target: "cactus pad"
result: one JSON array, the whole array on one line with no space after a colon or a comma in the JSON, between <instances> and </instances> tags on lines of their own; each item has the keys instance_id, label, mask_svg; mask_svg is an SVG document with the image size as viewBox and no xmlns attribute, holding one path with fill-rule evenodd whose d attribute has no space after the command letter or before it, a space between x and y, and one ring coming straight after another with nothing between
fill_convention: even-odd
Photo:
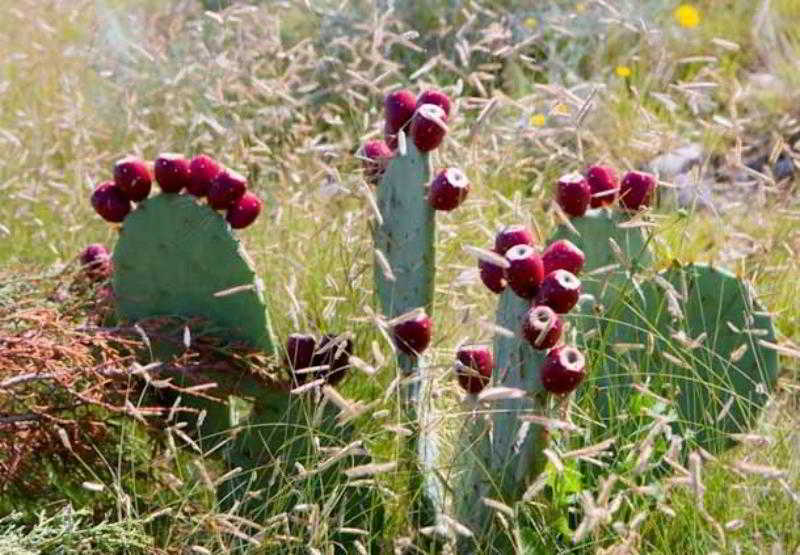
<instances>
[{"instance_id":1,"label":"cactus pad","mask_svg":"<svg viewBox=\"0 0 800 555\"><path fill-rule=\"evenodd\" d=\"M571 219L571 223L577 234L563 224L556 229L550 240L567 239L584 252L586 261L580 278L582 283L583 293L593 295L595 299L595 306L602 305L606 313L618 307L616 301L630 289L630 271L648 266L653 262L642 229L635 227L619 227L630 218L624 212L599 209L590 211L583 217ZM618 246L630 267L626 267L615 252L610 239Z\"/></svg>"},{"instance_id":2,"label":"cactus pad","mask_svg":"<svg viewBox=\"0 0 800 555\"><path fill-rule=\"evenodd\" d=\"M428 202L425 188L431 179L431 169L428 153L420 152L409 140L405 157L398 152L391 161L380 183L377 196L377 204L384 222L374 230L374 247L382 252L389 264L396 280L392 281L385 276L380 264L376 263L375 270L376 290L384 315L390 318L419 307L424 307L430 316L432 312L435 268L435 224L434 211Z\"/></svg>"},{"instance_id":3,"label":"cactus pad","mask_svg":"<svg viewBox=\"0 0 800 555\"><path fill-rule=\"evenodd\" d=\"M201 205L188 195L162 194L143 201L126 219L113 254L114 271L113 284L119 316L124 320L135 321L154 316L202 317L215 328L215 335L230 341L240 341L272 355L275 345L263 293L263 287L239 242L222 216L206 205Z\"/></svg>"},{"instance_id":4,"label":"cactus pad","mask_svg":"<svg viewBox=\"0 0 800 555\"><path fill-rule=\"evenodd\" d=\"M709 450L718 451L731 444L726 434L746 432L753 426L775 383L778 370L778 357L774 350L762 345L759 341L776 342L772 321L755 299L751 286L726 271L700 264L676 265L641 285L641 295L633 292L619 318L608 322L604 342L632 347L628 352L612 354L597 366L591 388L601 416L611 416L609 409L625 403L632 382L642 383L649 379L647 387L659 395L675 401L679 419L675 426L678 431L692 430L694 441Z\"/></svg>"},{"instance_id":5,"label":"cactus pad","mask_svg":"<svg viewBox=\"0 0 800 555\"><path fill-rule=\"evenodd\" d=\"M497 334L494 343L495 366L492 379L493 385L520 389L528 392L525 397L492 402L490 419L476 414L466 423L458 458L458 467L467 466L460 487L455 489L454 506L457 520L467 525L481 542L491 535L492 510L481 501L483 497L498 498L509 506L520 500L526 488L544 468L543 450L547 442L546 432L542 426L521 420L520 416L526 414L541 414L544 404L539 369L547 353L534 350L520 334L521 321L530 303L507 289L500 297L496 320L497 325L515 333L513 337ZM464 538L459 552L468 550L474 540Z\"/></svg>"}]
</instances>

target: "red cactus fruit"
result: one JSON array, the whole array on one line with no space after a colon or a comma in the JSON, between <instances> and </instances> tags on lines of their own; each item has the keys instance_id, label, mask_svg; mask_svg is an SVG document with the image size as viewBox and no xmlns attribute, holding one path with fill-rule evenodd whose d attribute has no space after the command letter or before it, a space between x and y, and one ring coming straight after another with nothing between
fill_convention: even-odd
<instances>
[{"instance_id":1,"label":"red cactus fruit","mask_svg":"<svg viewBox=\"0 0 800 555\"><path fill-rule=\"evenodd\" d=\"M228 208L226 214L226 219L233 229L241 229L247 227L257 218L261 211L262 207L262 203L258 196L250 192L246 192Z\"/></svg>"},{"instance_id":2,"label":"red cactus fruit","mask_svg":"<svg viewBox=\"0 0 800 555\"><path fill-rule=\"evenodd\" d=\"M557 201L562 210L568 215L574 217L580 217L584 215L590 205L591 197L591 189L586 179L580 173L570 173L559 178L557 186Z\"/></svg>"},{"instance_id":3,"label":"red cactus fruit","mask_svg":"<svg viewBox=\"0 0 800 555\"><path fill-rule=\"evenodd\" d=\"M204 154L200 154L191 159L190 166L190 180L186 187L187 191L191 194L198 197L205 197L213 181L221 172L223 168L219 163L212 158Z\"/></svg>"},{"instance_id":4,"label":"red cactus fruit","mask_svg":"<svg viewBox=\"0 0 800 555\"><path fill-rule=\"evenodd\" d=\"M364 143L363 152L364 157L370 159L362 161L363 169L367 182L377 186L393 154L392 149L382 140L371 140Z\"/></svg>"},{"instance_id":5,"label":"red cactus fruit","mask_svg":"<svg viewBox=\"0 0 800 555\"><path fill-rule=\"evenodd\" d=\"M467 197L470 187L467 177L463 171L457 168L449 168L440 172L431 184L428 198L431 205L435 210L450 211L460 206Z\"/></svg>"},{"instance_id":6,"label":"red cactus fruit","mask_svg":"<svg viewBox=\"0 0 800 555\"><path fill-rule=\"evenodd\" d=\"M423 313L416 316L406 319L399 322L394 325L392 331L395 344L399 350L409 355L415 356L424 352L429 345L431 340L433 323L430 317Z\"/></svg>"},{"instance_id":7,"label":"red cactus fruit","mask_svg":"<svg viewBox=\"0 0 800 555\"><path fill-rule=\"evenodd\" d=\"M540 369L540 378L544 389L552 393L562 395L570 392L577 388L585 377L585 358L576 348L569 346L562 346L553 349L548 353Z\"/></svg>"},{"instance_id":8,"label":"red cactus fruit","mask_svg":"<svg viewBox=\"0 0 800 555\"><path fill-rule=\"evenodd\" d=\"M417 99L416 108L418 108L424 104L433 104L439 106L444 111L446 116L449 118L451 111L451 100L444 92L436 89L430 89L421 93Z\"/></svg>"},{"instance_id":9,"label":"red cactus fruit","mask_svg":"<svg viewBox=\"0 0 800 555\"><path fill-rule=\"evenodd\" d=\"M107 181L97 186L91 197L91 203L96 212L104 219L109 222L118 223L122 222L131 209L131 202L119 189L113 181Z\"/></svg>"},{"instance_id":10,"label":"red cactus fruit","mask_svg":"<svg viewBox=\"0 0 800 555\"><path fill-rule=\"evenodd\" d=\"M154 172L156 180L163 192L168 193L178 193L190 184L190 161L182 155L171 153L163 153L155 160L154 167Z\"/></svg>"},{"instance_id":11,"label":"red cactus fruit","mask_svg":"<svg viewBox=\"0 0 800 555\"><path fill-rule=\"evenodd\" d=\"M323 335L312 359L312 366L320 366L327 365L329 368L315 373L315 379L324 379L329 384L333 386L337 385L346 375L350 367L349 361L353 351L353 341L349 338L344 338L337 340L338 335L332 334ZM333 346L326 348L333 342Z\"/></svg>"},{"instance_id":12,"label":"red cactus fruit","mask_svg":"<svg viewBox=\"0 0 800 555\"><path fill-rule=\"evenodd\" d=\"M298 385L304 383L308 378L308 373L297 373L298 370L302 370L313 366L313 355L316 348L316 340L313 335L308 334L292 333L287 339L286 346L285 363L288 367Z\"/></svg>"},{"instance_id":13,"label":"red cactus fruit","mask_svg":"<svg viewBox=\"0 0 800 555\"><path fill-rule=\"evenodd\" d=\"M213 209L220 210L226 209L230 207L243 196L247 188L247 181L245 177L238 173L228 169L225 169L219 173L209 187L207 196L209 204Z\"/></svg>"},{"instance_id":14,"label":"red cactus fruit","mask_svg":"<svg viewBox=\"0 0 800 555\"><path fill-rule=\"evenodd\" d=\"M544 277L544 273L543 264L541 258L531 246L527 245L517 245L506 251L506 258L511 265L506 269L506 276L508 284L517 295L523 298L530 299L535 296Z\"/></svg>"},{"instance_id":15,"label":"red cactus fruit","mask_svg":"<svg viewBox=\"0 0 800 555\"><path fill-rule=\"evenodd\" d=\"M107 279L112 275L112 264L110 254L106 247L98 243L86 246L79 256L79 260L85 275L92 281L97 281Z\"/></svg>"},{"instance_id":16,"label":"red cactus fruit","mask_svg":"<svg viewBox=\"0 0 800 555\"><path fill-rule=\"evenodd\" d=\"M583 252L569 240L561 239L550 244L545 250L542 255L545 275L559 269L566 270L577 276L581 271L585 262L585 256Z\"/></svg>"},{"instance_id":17,"label":"red cactus fruit","mask_svg":"<svg viewBox=\"0 0 800 555\"><path fill-rule=\"evenodd\" d=\"M539 288L536 299L537 305L544 305L549 307L557 313L562 314L566 314L577 304L581 291L581 282L573 273L560 269L547 274L543 280Z\"/></svg>"},{"instance_id":18,"label":"red cactus fruit","mask_svg":"<svg viewBox=\"0 0 800 555\"><path fill-rule=\"evenodd\" d=\"M412 119L410 130L410 134L413 141L418 150L422 152L428 152L437 148L441 143L447 131L446 124L446 115L443 109L434 104L423 104L416 111Z\"/></svg>"},{"instance_id":19,"label":"red cactus fruit","mask_svg":"<svg viewBox=\"0 0 800 555\"><path fill-rule=\"evenodd\" d=\"M487 260L478 259L479 274L482 282L489 290L497 294L501 293L506 289L507 282L504 268Z\"/></svg>"},{"instance_id":20,"label":"red cactus fruit","mask_svg":"<svg viewBox=\"0 0 800 555\"><path fill-rule=\"evenodd\" d=\"M610 167L598 165L593 165L588 170L586 176L592 195L590 205L593 209L606 205L612 204L619 190L619 183L617 175L614 169Z\"/></svg>"},{"instance_id":21,"label":"red cactus fruit","mask_svg":"<svg viewBox=\"0 0 800 555\"><path fill-rule=\"evenodd\" d=\"M402 89L390 93L385 97L384 102L386 128L390 134L396 134L413 116L417 103L415 95L410 90Z\"/></svg>"},{"instance_id":22,"label":"red cactus fruit","mask_svg":"<svg viewBox=\"0 0 800 555\"><path fill-rule=\"evenodd\" d=\"M494 365L493 357L488 345L479 345L464 345L458 349L456 357L460 364L457 367L457 376L460 386L467 392L473 394L479 393L490 381Z\"/></svg>"},{"instance_id":23,"label":"red cactus fruit","mask_svg":"<svg viewBox=\"0 0 800 555\"><path fill-rule=\"evenodd\" d=\"M653 175L646 173L631 171L624 176L620 187L620 204L627 209L635 211L650 205L652 195L656 187L656 181Z\"/></svg>"},{"instance_id":24,"label":"red cactus fruit","mask_svg":"<svg viewBox=\"0 0 800 555\"><path fill-rule=\"evenodd\" d=\"M116 162L114 168L114 181L121 193L128 199L135 202L139 202L145 199L149 195L152 184L152 177L150 169L145 161L133 156L128 156Z\"/></svg>"},{"instance_id":25,"label":"red cactus fruit","mask_svg":"<svg viewBox=\"0 0 800 555\"><path fill-rule=\"evenodd\" d=\"M536 242L533 234L526 226L519 224L507 226L496 234L494 250L501 255L505 255L509 249L517 245L526 245L533 246Z\"/></svg>"},{"instance_id":26,"label":"red cactus fruit","mask_svg":"<svg viewBox=\"0 0 800 555\"><path fill-rule=\"evenodd\" d=\"M561 337L563 329L563 321L550 307L541 305L539 306L532 306L524 315L522 320L522 334L534 349L541 350L549 349L553 347L557 344Z\"/></svg>"}]
</instances>

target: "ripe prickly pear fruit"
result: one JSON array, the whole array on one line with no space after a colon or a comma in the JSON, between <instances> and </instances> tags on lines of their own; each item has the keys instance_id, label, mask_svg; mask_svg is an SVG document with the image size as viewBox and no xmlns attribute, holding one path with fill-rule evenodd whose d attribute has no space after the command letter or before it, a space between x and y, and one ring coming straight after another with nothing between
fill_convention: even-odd
<instances>
[{"instance_id":1,"label":"ripe prickly pear fruit","mask_svg":"<svg viewBox=\"0 0 800 555\"><path fill-rule=\"evenodd\" d=\"M562 210L568 215L574 217L581 217L586 213L591 201L591 189L586 179L580 173L570 173L559 178L557 186L557 201Z\"/></svg>"},{"instance_id":2,"label":"ripe prickly pear fruit","mask_svg":"<svg viewBox=\"0 0 800 555\"><path fill-rule=\"evenodd\" d=\"M415 95L410 90L402 89L390 93L385 97L384 102L386 129L390 134L396 135L399 130L411 119L414 114L417 102Z\"/></svg>"},{"instance_id":3,"label":"ripe prickly pear fruit","mask_svg":"<svg viewBox=\"0 0 800 555\"><path fill-rule=\"evenodd\" d=\"M156 180L163 192L168 193L178 193L189 185L190 181L190 161L182 155L171 153L163 153L155 160L154 167L154 174Z\"/></svg>"},{"instance_id":4,"label":"ripe prickly pear fruit","mask_svg":"<svg viewBox=\"0 0 800 555\"><path fill-rule=\"evenodd\" d=\"M417 99L416 106L418 108L424 104L433 104L439 106L444 111L446 116L449 118L451 111L451 99L443 92L436 89L429 89L420 94Z\"/></svg>"},{"instance_id":5,"label":"ripe prickly pear fruit","mask_svg":"<svg viewBox=\"0 0 800 555\"><path fill-rule=\"evenodd\" d=\"M541 350L549 349L555 346L561 338L563 327L563 322L559 316L548 306L540 305L538 306L533 306L527 311L523 317L522 328L522 334L534 349Z\"/></svg>"},{"instance_id":6,"label":"ripe prickly pear fruit","mask_svg":"<svg viewBox=\"0 0 800 555\"><path fill-rule=\"evenodd\" d=\"M490 381L494 365L493 357L488 345L476 345L465 345L459 348L456 355L457 359L460 363L457 367L457 372L458 382L465 391L472 394L478 394Z\"/></svg>"},{"instance_id":7,"label":"ripe prickly pear fruit","mask_svg":"<svg viewBox=\"0 0 800 555\"><path fill-rule=\"evenodd\" d=\"M90 280L95 281L103 280L109 278L112 272L112 264L110 254L106 247L98 243L88 245L79 256L80 263L85 274Z\"/></svg>"},{"instance_id":8,"label":"ripe prickly pear fruit","mask_svg":"<svg viewBox=\"0 0 800 555\"><path fill-rule=\"evenodd\" d=\"M226 214L226 219L233 229L241 229L247 227L257 218L261 211L262 207L262 203L258 196L250 192L246 192L228 208Z\"/></svg>"},{"instance_id":9,"label":"ripe prickly pear fruit","mask_svg":"<svg viewBox=\"0 0 800 555\"><path fill-rule=\"evenodd\" d=\"M378 184L393 154L392 150L384 140L370 140L365 143L363 150L364 156L370 160L363 160L363 169L367 182L374 185Z\"/></svg>"},{"instance_id":10,"label":"ripe prickly pear fruit","mask_svg":"<svg viewBox=\"0 0 800 555\"><path fill-rule=\"evenodd\" d=\"M113 181L107 181L97 186L91 197L91 203L97 213L104 219L109 222L118 223L122 222L131 209L131 202L119 189Z\"/></svg>"},{"instance_id":11,"label":"ripe prickly pear fruit","mask_svg":"<svg viewBox=\"0 0 800 555\"><path fill-rule=\"evenodd\" d=\"M540 369L540 379L545 390L559 395L568 393L576 389L585 377L585 358L576 348L569 346L562 346L553 349L548 353Z\"/></svg>"},{"instance_id":12,"label":"ripe prickly pear fruit","mask_svg":"<svg viewBox=\"0 0 800 555\"><path fill-rule=\"evenodd\" d=\"M441 143L447 131L446 122L447 117L443 109L434 104L423 104L416 111L412 119L410 130L410 134L413 141L418 150L422 152L428 152L437 148Z\"/></svg>"},{"instance_id":13,"label":"ripe prickly pear fruit","mask_svg":"<svg viewBox=\"0 0 800 555\"><path fill-rule=\"evenodd\" d=\"M505 255L510 264L506 271L506 276L508 284L517 295L526 299L531 299L535 296L544 277L544 272L542 260L533 247L526 245L516 245L508 250Z\"/></svg>"},{"instance_id":14,"label":"ripe prickly pear fruit","mask_svg":"<svg viewBox=\"0 0 800 555\"><path fill-rule=\"evenodd\" d=\"M581 291L581 282L573 273L560 269L547 274L540 285L536 298L537 305L544 305L549 307L558 314L565 314L571 310L577 303L579 299Z\"/></svg>"},{"instance_id":15,"label":"ripe prickly pear fruit","mask_svg":"<svg viewBox=\"0 0 800 555\"><path fill-rule=\"evenodd\" d=\"M594 165L589 168L586 175L586 179L589 185L592 194L590 206L594 208L612 204L619 190L619 183L617 175L614 169L610 167L598 165Z\"/></svg>"},{"instance_id":16,"label":"ripe prickly pear fruit","mask_svg":"<svg viewBox=\"0 0 800 555\"><path fill-rule=\"evenodd\" d=\"M289 368L297 384L303 384L307 379L309 374L296 372L300 370L313 366L313 355L316 348L316 340L313 335L307 334L293 333L287 338L285 363Z\"/></svg>"},{"instance_id":17,"label":"ripe prickly pear fruit","mask_svg":"<svg viewBox=\"0 0 800 555\"><path fill-rule=\"evenodd\" d=\"M212 158L204 154L200 154L191 159L190 166L190 179L186 188L189 193L198 197L205 197L212 183L222 170L222 166Z\"/></svg>"},{"instance_id":18,"label":"ripe prickly pear fruit","mask_svg":"<svg viewBox=\"0 0 800 555\"><path fill-rule=\"evenodd\" d=\"M238 173L228 169L224 169L216 177L209 187L207 196L209 204L213 209L220 210L227 209L243 196L246 191L247 185L247 181L245 177Z\"/></svg>"},{"instance_id":19,"label":"ripe prickly pear fruit","mask_svg":"<svg viewBox=\"0 0 800 555\"><path fill-rule=\"evenodd\" d=\"M435 210L450 211L460 206L467 197L470 187L467 177L463 171L457 168L449 168L440 172L431 184L428 198L431 205Z\"/></svg>"},{"instance_id":20,"label":"ripe prickly pear fruit","mask_svg":"<svg viewBox=\"0 0 800 555\"><path fill-rule=\"evenodd\" d=\"M585 262L585 255L579 248L570 241L565 239L560 239L550 244L545 250L542 255L545 275L560 269L566 270L577 276L581 271Z\"/></svg>"},{"instance_id":21,"label":"ripe prickly pear fruit","mask_svg":"<svg viewBox=\"0 0 800 555\"><path fill-rule=\"evenodd\" d=\"M489 290L497 294L501 293L506 289L507 282L504 268L487 260L479 259L478 262L480 279Z\"/></svg>"},{"instance_id":22,"label":"ripe prickly pear fruit","mask_svg":"<svg viewBox=\"0 0 800 555\"><path fill-rule=\"evenodd\" d=\"M315 373L315 379L323 378L329 384L333 386L337 385L345 376L350 367L349 360L353 350L353 341L349 338L344 338L336 341L338 336L334 334L324 334L312 359L312 366L320 366L327 365L329 368ZM327 348L334 340L336 345Z\"/></svg>"},{"instance_id":23,"label":"ripe prickly pear fruit","mask_svg":"<svg viewBox=\"0 0 800 555\"><path fill-rule=\"evenodd\" d=\"M430 343L431 339L433 326L431 318L424 313L401 321L395 324L392 330L394 341L397 348L408 355L415 356L424 352Z\"/></svg>"},{"instance_id":24,"label":"ripe prickly pear fruit","mask_svg":"<svg viewBox=\"0 0 800 555\"><path fill-rule=\"evenodd\" d=\"M114 168L114 181L121 193L128 199L135 202L139 202L145 199L150 193L152 181L152 176L149 168L146 162L134 156L128 156L116 162Z\"/></svg>"},{"instance_id":25,"label":"ripe prickly pear fruit","mask_svg":"<svg viewBox=\"0 0 800 555\"><path fill-rule=\"evenodd\" d=\"M624 176L620 187L620 204L624 207L630 210L636 210L650 205L652 194L656 187L656 181L653 175L646 173L631 171Z\"/></svg>"},{"instance_id":26,"label":"ripe prickly pear fruit","mask_svg":"<svg viewBox=\"0 0 800 555\"><path fill-rule=\"evenodd\" d=\"M533 246L535 241L533 234L526 226L519 224L507 226L497 233L495 240L494 251L501 255L505 255L509 249L517 245L524 245Z\"/></svg>"}]
</instances>

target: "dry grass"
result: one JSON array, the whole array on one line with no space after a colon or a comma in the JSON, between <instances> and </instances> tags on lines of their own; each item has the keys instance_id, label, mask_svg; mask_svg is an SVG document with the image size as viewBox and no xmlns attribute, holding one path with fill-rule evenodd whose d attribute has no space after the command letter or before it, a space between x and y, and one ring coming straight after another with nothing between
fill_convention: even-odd
<instances>
[{"instance_id":1,"label":"dry grass","mask_svg":"<svg viewBox=\"0 0 800 555\"><path fill-rule=\"evenodd\" d=\"M87 307L76 306L66 321L37 306L41 290L26 296L7 293L37 272L57 273L70 264L83 244L114 241L116 231L93 214L87 200L94 184L109 177L113 161L131 152L152 160L161 151L207 152L247 175L253 188L266 199L267 213L241 236L267 285L279 338L293 331L354 332L357 354L378 372L353 375L341 390L346 399L365 403L381 395L390 381L390 347L371 318L371 211L355 152L364 140L381 133L381 98L396 86L444 86L456 100L456 118L433 163L463 167L474 185L467 203L455 213L438 215L436 330L432 352L451 429L461 418L447 374L457 343L490 340L494 300L480 285L466 245L485 247L500 224L530 223L544 239L557 221L550 205L553 178L602 159L624 169L640 167L657 155L693 141L704 148L699 166L688 177L708 185L716 210L677 210L670 180L664 181L654 243L659 267L673 260L714 260L753 280L763 301L775 315L783 346L795 349L800 340L797 256L799 247L797 179L775 180L769 163L750 173L742 165L762 156L773 162L782 154L798 160L797 82L800 36L791 22L800 18L795 1L731 2L728 9L701 2L702 24L693 30L677 27L662 1L556 2L535 10L514 2L466 3L457 11L420 2L414 15L375 10L362 2L348 2L338 11L328 3L276 2L205 13L193 2L110 2L22 0L0 22L0 194L0 265L8 277L0 286L0 305L13 314L39 314L34 329L40 356L80 342L69 319ZM637 470L663 456L669 443L658 414L643 419L637 434L588 457L611 464L588 471L564 454L596 443L591 434L554 433L565 471L552 463L540 496L519 508L515 525L534 551L568 551L576 529L582 550L617 552L759 552L763 545L791 553L800 543L794 524L800 514L796 427L797 361L786 355L778 393L756 436L770 443L766 450L754 438L715 461L692 460L674 483L643 482ZM176 472L171 525L154 517L150 530L164 546L197 544L223 551L231 539L220 531L215 508L188 501L204 479L180 455L162 460L166 473ZM365 418L358 426L375 458L390 461L396 455L398 426L391 400L371 410L390 410L387 420ZM137 491L136 463L112 471L108 480L142 503L120 517L145 519L159 512L158 495ZM381 480L392 512L386 537L406 537L404 475L391 472ZM89 367L98 353L66 351L63 368ZM0 380L37 357L35 350L0 370ZM591 517L569 527L564 510L579 508ZM148 449L139 446L124 451L135 461ZM14 328L4 320L1 334L16 338ZM620 64L631 68L630 78L614 73ZM569 475L584 473L574 490Z\"/></svg>"}]
</instances>

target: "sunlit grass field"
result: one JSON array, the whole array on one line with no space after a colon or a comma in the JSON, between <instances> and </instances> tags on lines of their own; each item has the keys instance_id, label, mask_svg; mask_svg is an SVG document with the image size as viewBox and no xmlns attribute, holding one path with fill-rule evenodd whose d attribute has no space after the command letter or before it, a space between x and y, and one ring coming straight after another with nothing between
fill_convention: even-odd
<instances>
[{"instance_id":1,"label":"sunlit grass field","mask_svg":"<svg viewBox=\"0 0 800 555\"><path fill-rule=\"evenodd\" d=\"M276 333L281 340L294 331L355 334L355 354L379 369L375 376L353 371L339 390L345 398L366 402L382 397L394 377L390 347L371 319L373 247L370 233L373 217L357 151L364 140L382 135L382 95L395 88L443 87L457 103L446 143L434 154L434 167L459 166L473 183L467 202L455 212L438 214L435 332L430 357L437 371L445 437L452 437L464 415L451 369L456 346L464 341L491 342L496 299L478 280L475 258L463 246L488 248L498 227L516 222L530 225L544 241L560 220L553 206L553 187L560 175L603 161L624 171L643 168L656 157L693 143L700 152L693 169L661 178L651 241L658 270L674 262L711 262L752 281L761 302L774 317L781 350L779 381L757 427L731 451L695 460L690 487L671 475L638 474L633 468L658 420L634 402L621 409L641 424L634 430L622 420L601 433L618 441L597 467L566 460L564 470L548 465L548 483L540 495L516 508L513 528L525 553L800 553L800 439L798 410L800 338L800 199L800 2L703 1L688 5L652 0L526 2L396 1L392 12L381 1L270 1L236 4L220 11L205 11L201 2L185 0L8 0L0 3L0 261L0 339L18 331L16 313L66 304L53 293L54 284L77 271L75 256L90 242L113 246L119 231L96 216L88 200L95 184L111 178L114 161L130 153L152 161L160 152L209 153L245 176L266 205L256 224L238 233L265 284ZM280 541L281 531L258 527L222 511L209 484L225 471L214 458L198 454L170 432L150 430L133 418L118 417L86 450L36 460L36 485L22 476L0 486L0 553L202 553L291 551L329 553L324 532L314 536L315 543ZM402 466L377 478L387 509L385 526L365 534L382 542L382 552L413 553L406 474ZM364 416L355 422L356 433L377 463L402 457L396 398L387 395L384 420ZM608 503L610 492L620 503L616 512L577 537L585 496ZM582 434L557 436L562 452L598 442L588 425ZM777 173L777 161L794 159L794 176ZM13 441L4 428L0 388L0 446ZM586 407L573 398L566 410L581 415Z\"/></svg>"}]
</instances>

